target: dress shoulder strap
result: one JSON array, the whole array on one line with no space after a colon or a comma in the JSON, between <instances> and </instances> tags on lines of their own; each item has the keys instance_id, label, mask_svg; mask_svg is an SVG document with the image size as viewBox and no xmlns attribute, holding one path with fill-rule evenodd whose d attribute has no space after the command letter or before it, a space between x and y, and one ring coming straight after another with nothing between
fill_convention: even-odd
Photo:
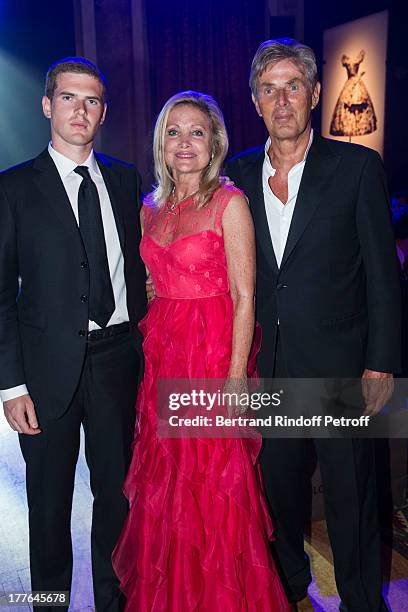
<instances>
[{"instance_id":1,"label":"dress shoulder strap","mask_svg":"<svg viewBox=\"0 0 408 612\"><path fill-rule=\"evenodd\" d=\"M216 200L216 207L215 228L218 233L222 233L222 220L223 214L226 208L230 202L234 195L239 195L245 197L244 192L234 186L228 186L224 185L218 190L214 196L214 200Z\"/></svg>"}]
</instances>

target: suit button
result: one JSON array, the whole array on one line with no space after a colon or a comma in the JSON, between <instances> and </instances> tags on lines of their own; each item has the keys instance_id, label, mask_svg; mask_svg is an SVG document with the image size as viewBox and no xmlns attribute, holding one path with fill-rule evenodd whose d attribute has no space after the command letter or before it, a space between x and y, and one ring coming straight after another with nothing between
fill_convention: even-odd
<instances>
[{"instance_id":1,"label":"suit button","mask_svg":"<svg viewBox=\"0 0 408 612\"><path fill-rule=\"evenodd\" d=\"M88 268L88 264L87 261L81 261L81 269L86 269Z\"/></svg>"},{"instance_id":2,"label":"suit button","mask_svg":"<svg viewBox=\"0 0 408 612\"><path fill-rule=\"evenodd\" d=\"M81 302L85 302L84 303L88 301L88 296L86 295L81 295L80 298Z\"/></svg>"},{"instance_id":3,"label":"suit button","mask_svg":"<svg viewBox=\"0 0 408 612\"><path fill-rule=\"evenodd\" d=\"M279 291L285 288L287 288L287 285L286 285L282 283L278 283L276 287L277 291Z\"/></svg>"},{"instance_id":4,"label":"suit button","mask_svg":"<svg viewBox=\"0 0 408 612\"><path fill-rule=\"evenodd\" d=\"M86 335L86 330L82 329L78 331L78 335L83 337L84 336Z\"/></svg>"}]
</instances>

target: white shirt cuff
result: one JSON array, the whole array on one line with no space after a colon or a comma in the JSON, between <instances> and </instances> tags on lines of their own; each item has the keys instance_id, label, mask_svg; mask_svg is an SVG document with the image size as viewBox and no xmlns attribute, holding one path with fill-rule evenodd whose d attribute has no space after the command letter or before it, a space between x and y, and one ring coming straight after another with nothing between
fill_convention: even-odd
<instances>
[{"instance_id":1,"label":"white shirt cuff","mask_svg":"<svg viewBox=\"0 0 408 612\"><path fill-rule=\"evenodd\" d=\"M15 387L4 390L0 390L0 400L3 402L28 394L28 390L25 384L21 385L19 385Z\"/></svg>"}]
</instances>

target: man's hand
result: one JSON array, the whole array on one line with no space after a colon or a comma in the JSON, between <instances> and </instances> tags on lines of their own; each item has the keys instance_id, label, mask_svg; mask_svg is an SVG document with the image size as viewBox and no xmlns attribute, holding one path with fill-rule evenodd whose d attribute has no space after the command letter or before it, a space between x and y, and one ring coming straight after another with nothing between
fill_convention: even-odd
<instances>
[{"instance_id":1,"label":"man's hand","mask_svg":"<svg viewBox=\"0 0 408 612\"><path fill-rule=\"evenodd\" d=\"M230 187L235 186L234 181L227 176L219 176L219 182L221 186L225 186Z\"/></svg>"},{"instance_id":2,"label":"man's hand","mask_svg":"<svg viewBox=\"0 0 408 612\"><path fill-rule=\"evenodd\" d=\"M5 416L11 428L21 434L35 435L41 433L41 429L39 429L34 405L29 395L28 394L6 401L3 405Z\"/></svg>"},{"instance_id":3,"label":"man's hand","mask_svg":"<svg viewBox=\"0 0 408 612\"><path fill-rule=\"evenodd\" d=\"M146 292L148 303L155 297L155 291L154 287L153 282L149 277L146 282Z\"/></svg>"},{"instance_id":4,"label":"man's hand","mask_svg":"<svg viewBox=\"0 0 408 612\"><path fill-rule=\"evenodd\" d=\"M362 391L366 406L364 413L364 415L371 416L378 414L391 397L394 390L394 381L392 373L379 372L366 369L362 376Z\"/></svg>"}]
</instances>

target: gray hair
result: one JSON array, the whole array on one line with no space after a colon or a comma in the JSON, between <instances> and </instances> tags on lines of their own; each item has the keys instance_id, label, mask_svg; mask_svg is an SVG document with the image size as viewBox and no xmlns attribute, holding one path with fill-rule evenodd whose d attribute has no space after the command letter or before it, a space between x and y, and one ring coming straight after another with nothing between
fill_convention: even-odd
<instances>
[{"instance_id":1,"label":"gray hair","mask_svg":"<svg viewBox=\"0 0 408 612\"><path fill-rule=\"evenodd\" d=\"M170 196L174 186L174 180L170 169L165 162L164 151L164 142L169 114L175 106L183 104L193 105L203 112L209 119L211 131L211 142L210 163L203 171L201 178L199 191L196 197L197 207L200 208L208 203L219 186L220 171L228 150L228 137L222 113L216 101L209 95L196 91L189 90L177 93L167 100L159 114L155 125L153 142L154 170L157 183L152 194L153 201L160 206L163 206Z\"/></svg>"},{"instance_id":2,"label":"gray hair","mask_svg":"<svg viewBox=\"0 0 408 612\"><path fill-rule=\"evenodd\" d=\"M249 83L253 96L257 99L257 91L258 79L268 67L270 65L286 59L293 60L302 70L312 93L318 80L315 54L311 48L294 39L288 38L282 38L280 39L272 39L261 43L253 59L251 67Z\"/></svg>"}]
</instances>

